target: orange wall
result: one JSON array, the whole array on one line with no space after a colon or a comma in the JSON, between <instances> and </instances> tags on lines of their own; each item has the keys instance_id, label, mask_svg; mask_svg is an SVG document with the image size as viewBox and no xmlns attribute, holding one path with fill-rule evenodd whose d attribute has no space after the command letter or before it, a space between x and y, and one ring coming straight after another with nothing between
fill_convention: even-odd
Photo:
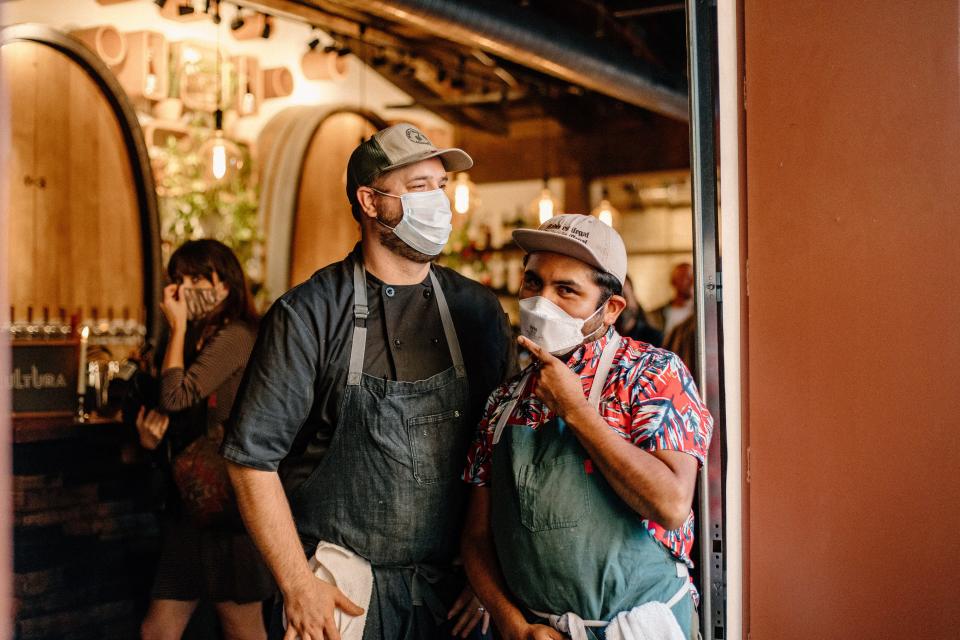
<instances>
[{"instance_id":1,"label":"orange wall","mask_svg":"<svg viewBox=\"0 0 960 640\"><path fill-rule=\"evenodd\" d=\"M750 463L748 578L751 640L802 638L960 638L960 176L960 92L958 88L958 1L816 1L744 0L749 368L748 398Z\"/></svg>"}]
</instances>

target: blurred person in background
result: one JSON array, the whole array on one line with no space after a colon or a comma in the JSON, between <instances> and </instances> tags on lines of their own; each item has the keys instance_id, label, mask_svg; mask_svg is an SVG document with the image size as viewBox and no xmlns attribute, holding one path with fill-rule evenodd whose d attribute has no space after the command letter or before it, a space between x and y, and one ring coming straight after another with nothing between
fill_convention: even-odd
<instances>
[{"instance_id":1,"label":"blurred person in background","mask_svg":"<svg viewBox=\"0 0 960 640\"><path fill-rule=\"evenodd\" d=\"M136 420L141 444L149 450L163 450L171 466L178 494L172 505L168 505L161 554L151 594L152 599L140 632L144 639L180 639L201 599L213 603L227 640L261 640L266 637L261 604L275 593L271 576L245 530L237 512L224 461L218 455L224 423L230 413L245 366L255 341L258 319L250 290L238 259L227 246L215 240L189 240L174 252L167 267L171 284L164 288L161 308L170 328L161 370L157 408L142 407Z\"/></svg>"},{"instance_id":2,"label":"blurred person in background","mask_svg":"<svg viewBox=\"0 0 960 640\"><path fill-rule=\"evenodd\" d=\"M649 317L651 324L657 329L661 330L664 337L669 337L674 328L690 317L694 309L693 289L694 285L694 272L691 263L684 262L675 266L671 273L670 282L674 290L674 296L668 303L650 312Z\"/></svg>"},{"instance_id":3,"label":"blurred person in background","mask_svg":"<svg viewBox=\"0 0 960 640\"><path fill-rule=\"evenodd\" d=\"M651 325L643 308L636 296L631 278L628 274L623 284L623 296L626 302L626 306L618 318L616 324L616 329L622 336L647 343L657 347L662 346L664 336L662 332Z\"/></svg>"}]
</instances>

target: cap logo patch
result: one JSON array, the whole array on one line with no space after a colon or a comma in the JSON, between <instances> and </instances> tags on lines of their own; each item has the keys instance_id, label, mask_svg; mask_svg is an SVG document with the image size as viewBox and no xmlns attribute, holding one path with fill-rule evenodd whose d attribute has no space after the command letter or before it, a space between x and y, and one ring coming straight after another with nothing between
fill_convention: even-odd
<instances>
[{"instance_id":1,"label":"cap logo patch","mask_svg":"<svg viewBox=\"0 0 960 640\"><path fill-rule=\"evenodd\" d=\"M408 139L412 142L419 144L430 145L430 141L418 130L415 128L411 127L406 129L405 134Z\"/></svg>"},{"instance_id":2,"label":"cap logo patch","mask_svg":"<svg viewBox=\"0 0 960 640\"><path fill-rule=\"evenodd\" d=\"M572 223L565 221L559 220L549 224L542 230L558 233L558 235L563 235L579 241L584 244L588 243L590 236L590 231L577 228L572 226Z\"/></svg>"}]
</instances>

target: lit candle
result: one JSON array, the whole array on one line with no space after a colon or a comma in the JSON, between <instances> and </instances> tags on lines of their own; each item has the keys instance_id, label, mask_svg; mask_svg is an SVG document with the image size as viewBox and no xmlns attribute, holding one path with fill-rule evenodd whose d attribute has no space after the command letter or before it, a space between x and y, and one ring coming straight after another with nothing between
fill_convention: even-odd
<instances>
[{"instance_id":1,"label":"lit candle","mask_svg":"<svg viewBox=\"0 0 960 640\"><path fill-rule=\"evenodd\" d=\"M87 380L87 347L89 332L89 326L84 326L80 333L81 337L80 344L80 360L77 388L77 393L81 396L85 395Z\"/></svg>"}]
</instances>

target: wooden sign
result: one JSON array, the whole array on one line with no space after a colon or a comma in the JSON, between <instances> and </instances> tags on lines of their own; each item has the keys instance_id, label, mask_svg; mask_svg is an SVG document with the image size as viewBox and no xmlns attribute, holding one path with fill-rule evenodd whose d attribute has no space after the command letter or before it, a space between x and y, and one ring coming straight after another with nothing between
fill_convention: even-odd
<instances>
[{"instance_id":1,"label":"wooden sign","mask_svg":"<svg viewBox=\"0 0 960 640\"><path fill-rule=\"evenodd\" d=\"M3 376L3 386L11 391L13 416L46 415L74 415L77 409L77 391L79 360L79 341L41 341L15 341L12 346L12 371L9 376Z\"/></svg>"}]
</instances>

